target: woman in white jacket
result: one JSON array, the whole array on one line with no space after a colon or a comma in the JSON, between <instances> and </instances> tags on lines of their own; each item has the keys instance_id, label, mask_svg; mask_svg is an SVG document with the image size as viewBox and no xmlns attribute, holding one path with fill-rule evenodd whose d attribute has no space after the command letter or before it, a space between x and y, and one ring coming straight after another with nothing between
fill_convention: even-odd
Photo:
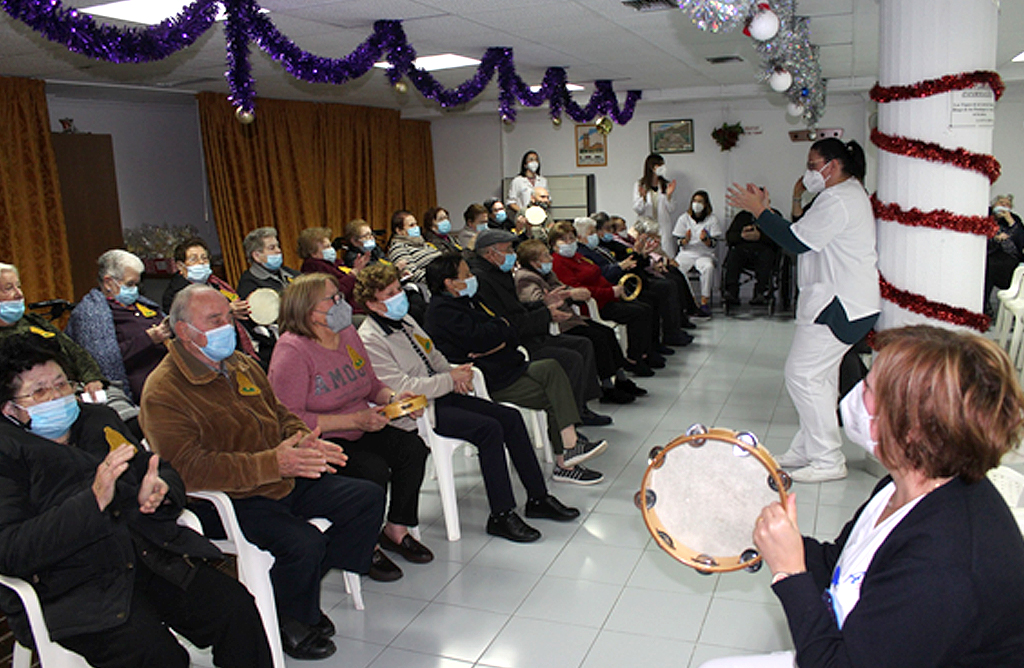
<instances>
[{"instance_id":1,"label":"woman in white jacket","mask_svg":"<svg viewBox=\"0 0 1024 668\"><path fill-rule=\"evenodd\" d=\"M669 181L665 178L666 168L664 159L660 154L652 153L646 157L642 178L634 185L632 209L639 218L652 220L658 223L662 249L666 257L671 258L677 253L676 242L672 235L672 215L675 209L673 197L676 187L676 180Z\"/></svg>"},{"instance_id":2,"label":"woman in white jacket","mask_svg":"<svg viewBox=\"0 0 1024 668\"><path fill-rule=\"evenodd\" d=\"M710 299L712 290L716 240L724 236L721 223L713 213L710 199L706 191L698 190L692 196L689 208L676 222L672 232L673 237L678 240L678 251L675 258L679 271L685 275L691 267L696 267L700 275L700 313L705 316L710 316Z\"/></svg>"}]
</instances>

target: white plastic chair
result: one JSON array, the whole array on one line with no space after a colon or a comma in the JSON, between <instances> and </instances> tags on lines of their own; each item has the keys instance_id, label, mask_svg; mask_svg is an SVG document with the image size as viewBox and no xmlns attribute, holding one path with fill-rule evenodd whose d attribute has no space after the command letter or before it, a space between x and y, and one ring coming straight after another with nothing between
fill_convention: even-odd
<instances>
[{"instance_id":1,"label":"white plastic chair","mask_svg":"<svg viewBox=\"0 0 1024 668\"><path fill-rule=\"evenodd\" d=\"M246 539L238 523L232 502L226 493L215 491L199 491L188 493L191 497L208 501L214 505L227 538L211 540L223 553L236 555L238 578L252 594L261 617L270 647L275 668L285 668L285 663L270 572L275 560L271 554L255 546ZM345 571L344 578L346 592L352 596L356 610L364 610L359 575ZM323 532L330 527L330 522L322 518L314 518L309 522Z\"/></svg>"},{"instance_id":2,"label":"white plastic chair","mask_svg":"<svg viewBox=\"0 0 1024 668\"><path fill-rule=\"evenodd\" d=\"M0 575L0 584L14 591L20 598L28 619L40 665L44 668L90 668L83 657L68 650L51 640L43 616L40 604L35 591L26 581L15 577ZM11 668L30 668L32 660L32 650L16 642L13 649Z\"/></svg>"},{"instance_id":3,"label":"white plastic chair","mask_svg":"<svg viewBox=\"0 0 1024 668\"><path fill-rule=\"evenodd\" d=\"M996 337L999 345L1005 348L1013 322L1012 314L1006 304L1021 297L1021 290L1024 285L1024 262L1015 268L1009 287L997 291L998 305L995 327Z\"/></svg>"},{"instance_id":4,"label":"white plastic chair","mask_svg":"<svg viewBox=\"0 0 1024 668\"><path fill-rule=\"evenodd\" d=\"M465 441L439 435L431 427L426 413L416 419L418 434L431 450L447 533L448 540L452 542L460 540L461 536L461 528L458 514L457 497L452 459L455 452L461 446L468 445Z\"/></svg>"},{"instance_id":5,"label":"white plastic chair","mask_svg":"<svg viewBox=\"0 0 1024 668\"><path fill-rule=\"evenodd\" d=\"M1022 533L1024 533L1024 507L1021 502L1024 498L1024 474L1006 466L1000 466L989 471L987 476L1003 497L1017 521Z\"/></svg>"}]
</instances>

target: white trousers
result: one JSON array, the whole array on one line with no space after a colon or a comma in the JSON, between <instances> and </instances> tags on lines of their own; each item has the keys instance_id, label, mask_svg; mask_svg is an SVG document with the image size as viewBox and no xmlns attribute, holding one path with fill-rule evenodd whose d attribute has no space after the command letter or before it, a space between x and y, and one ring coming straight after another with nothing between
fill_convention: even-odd
<instances>
[{"instance_id":1,"label":"white trousers","mask_svg":"<svg viewBox=\"0 0 1024 668\"><path fill-rule=\"evenodd\" d=\"M841 450L841 438L837 416L839 368L843 357L850 347L836 338L829 327L820 324L798 325L795 330L793 342L785 366L785 380L787 389L799 417L799 429L792 442L790 448L794 453L819 468L832 468L846 462Z\"/></svg>"},{"instance_id":2,"label":"white trousers","mask_svg":"<svg viewBox=\"0 0 1024 668\"><path fill-rule=\"evenodd\" d=\"M685 276L691 267L696 267L700 275L700 279L701 294L702 298L710 298L712 293L714 262L713 258L704 254L682 249L677 253L675 259L679 266L678 268Z\"/></svg>"},{"instance_id":3,"label":"white trousers","mask_svg":"<svg viewBox=\"0 0 1024 668\"><path fill-rule=\"evenodd\" d=\"M785 651L762 655L753 655L729 657L714 659L703 663L699 668L796 668L795 653L791 651Z\"/></svg>"}]
</instances>

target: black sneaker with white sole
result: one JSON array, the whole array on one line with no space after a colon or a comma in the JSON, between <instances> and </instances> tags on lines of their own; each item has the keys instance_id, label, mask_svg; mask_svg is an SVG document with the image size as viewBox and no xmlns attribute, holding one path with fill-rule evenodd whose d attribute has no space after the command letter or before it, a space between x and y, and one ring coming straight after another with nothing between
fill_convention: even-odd
<instances>
[{"instance_id":1,"label":"black sneaker with white sole","mask_svg":"<svg viewBox=\"0 0 1024 668\"><path fill-rule=\"evenodd\" d=\"M565 467L571 467L584 462L603 453L608 444L606 440L591 441L582 434L578 433L576 446L563 452L563 459Z\"/></svg>"},{"instance_id":2,"label":"black sneaker with white sole","mask_svg":"<svg viewBox=\"0 0 1024 668\"><path fill-rule=\"evenodd\" d=\"M602 473L578 465L568 469L560 467L556 464L554 468L552 479L555 482L562 482L571 483L579 485L593 485L602 482L604 478Z\"/></svg>"}]
</instances>

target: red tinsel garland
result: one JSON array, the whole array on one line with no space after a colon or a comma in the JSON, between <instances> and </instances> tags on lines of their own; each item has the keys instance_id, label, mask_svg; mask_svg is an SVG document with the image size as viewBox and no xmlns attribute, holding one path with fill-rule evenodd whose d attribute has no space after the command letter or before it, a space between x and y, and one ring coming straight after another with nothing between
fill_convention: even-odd
<instances>
[{"instance_id":1,"label":"red tinsel garland","mask_svg":"<svg viewBox=\"0 0 1024 668\"><path fill-rule=\"evenodd\" d=\"M930 318L944 321L963 326L970 327L983 333L987 331L991 320L989 316L966 309L928 300L925 296L902 290L892 285L879 272L879 283L882 297L909 311L923 315Z\"/></svg>"},{"instance_id":2,"label":"red tinsel garland","mask_svg":"<svg viewBox=\"0 0 1024 668\"><path fill-rule=\"evenodd\" d=\"M908 210L903 209L896 203L883 203L877 198L877 194L872 194L870 198L875 218L896 222L909 226L927 227L983 236L990 238L998 232L999 226L991 217L983 216L970 216L960 215L944 209L933 210L925 212L915 207Z\"/></svg>"},{"instance_id":3,"label":"red tinsel garland","mask_svg":"<svg viewBox=\"0 0 1024 668\"><path fill-rule=\"evenodd\" d=\"M877 83L870 91L870 96L872 100L882 103L927 97L955 90L967 89L979 84L987 85L994 92L996 100L1000 99L1005 90L1005 85L997 72L980 70L975 72L947 75L934 79L921 81L912 85L884 87Z\"/></svg>"},{"instance_id":4,"label":"red tinsel garland","mask_svg":"<svg viewBox=\"0 0 1024 668\"><path fill-rule=\"evenodd\" d=\"M1000 177L1001 165L993 156L971 152L961 148L947 149L935 143L888 135L874 128L871 133L871 141L881 149L891 153L937 162L949 164L985 175L992 183Z\"/></svg>"}]
</instances>

